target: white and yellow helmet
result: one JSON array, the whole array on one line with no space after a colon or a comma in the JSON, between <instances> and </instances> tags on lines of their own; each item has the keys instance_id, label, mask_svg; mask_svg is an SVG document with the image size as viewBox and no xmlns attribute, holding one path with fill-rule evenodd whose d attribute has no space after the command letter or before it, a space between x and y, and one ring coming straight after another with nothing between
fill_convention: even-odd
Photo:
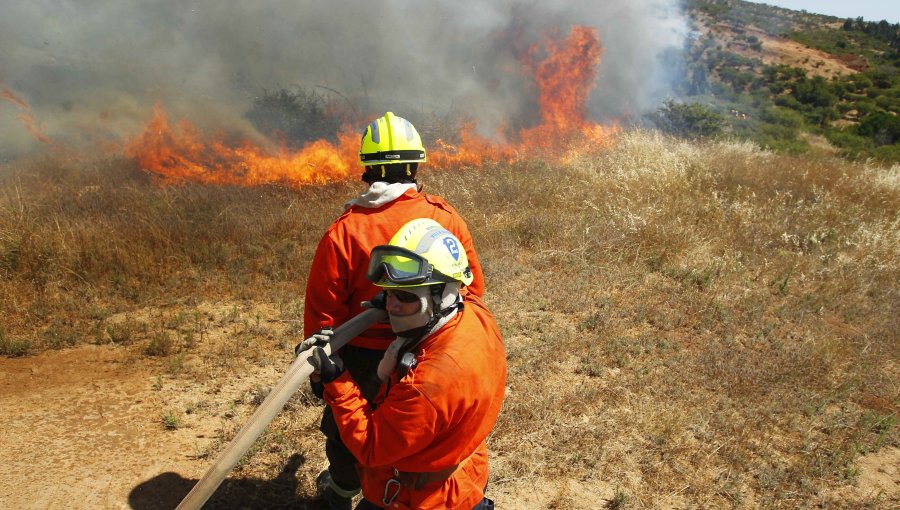
<instances>
[{"instance_id":1,"label":"white and yellow helmet","mask_svg":"<svg viewBox=\"0 0 900 510\"><path fill-rule=\"evenodd\" d=\"M456 237L436 221L428 218L419 218L406 223L392 238L388 244L378 246L373 249L367 274L369 280L379 287L388 288L418 287L456 282L466 285L472 284L473 277L464 247Z\"/></svg>"}]
</instances>

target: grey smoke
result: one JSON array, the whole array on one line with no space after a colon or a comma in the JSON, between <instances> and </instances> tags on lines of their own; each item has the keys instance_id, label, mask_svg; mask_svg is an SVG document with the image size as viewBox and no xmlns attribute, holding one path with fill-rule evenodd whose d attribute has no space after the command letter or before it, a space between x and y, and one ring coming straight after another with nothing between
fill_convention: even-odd
<instances>
[{"instance_id":1,"label":"grey smoke","mask_svg":"<svg viewBox=\"0 0 900 510\"><path fill-rule=\"evenodd\" d=\"M164 105L171 118L185 118L203 128L253 132L243 115L262 91L294 86L327 87L372 111L459 113L476 117L482 133L491 133L499 124L526 125L536 119L533 84L522 73L516 55L553 26L564 36L573 23L597 28L604 50L597 86L590 97L589 111L596 120L651 110L668 91L664 53L682 47L688 26L676 0L643 0L526 2L477 0L436 1L388 0L371 2L288 0L252 2L209 0L158 2L147 0L0 0L0 84L28 102L50 138L69 144L134 136L147 123L155 101ZM15 105L0 100L0 156L19 155L41 146L20 124Z\"/></svg>"}]
</instances>

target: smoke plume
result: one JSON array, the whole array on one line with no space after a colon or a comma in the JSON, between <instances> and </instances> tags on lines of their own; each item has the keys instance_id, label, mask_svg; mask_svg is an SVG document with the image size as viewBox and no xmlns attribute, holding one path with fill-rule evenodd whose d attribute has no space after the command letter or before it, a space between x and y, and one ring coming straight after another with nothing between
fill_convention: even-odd
<instances>
[{"instance_id":1,"label":"smoke plume","mask_svg":"<svg viewBox=\"0 0 900 510\"><path fill-rule=\"evenodd\" d=\"M0 22L0 88L27 103L33 124L31 131L22 122L22 106L0 98L0 157L10 158L45 146L32 134L36 129L55 142L68 145L127 139L145 126L157 101L175 118L185 118L201 128L254 133L244 115L262 91L299 86L335 95L364 112L460 114L477 119L479 131L487 135L500 126L525 127L537 120L535 86L523 71L520 56L552 31L564 36L574 24L596 28L604 48L597 83L589 98L588 111L597 120L638 114L654 107L668 91L663 54L682 46L687 26L677 0L587 0L540 2L489 0L387 0L365 3L343 1L279 0L256 2L197 0L182 2L154 2L147 0L97 0L89 2L36 0L5 3Z\"/></svg>"}]
</instances>

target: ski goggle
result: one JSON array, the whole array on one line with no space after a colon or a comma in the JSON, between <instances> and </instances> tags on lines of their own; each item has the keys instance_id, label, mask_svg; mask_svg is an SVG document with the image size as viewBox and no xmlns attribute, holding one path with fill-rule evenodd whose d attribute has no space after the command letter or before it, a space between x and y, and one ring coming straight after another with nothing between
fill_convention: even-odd
<instances>
[{"instance_id":1,"label":"ski goggle","mask_svg":"<svg viewBox=\"0 0 900 510\"><path fill-rule=\"evenodd\" d=\"M425 284L430 282L453 281L432 267L430 263L417 253L404 248L391 245L376 246L372 251L367 274L367 278L377 285L394 284L411 286Z\"/></svg>"}]
</instances>

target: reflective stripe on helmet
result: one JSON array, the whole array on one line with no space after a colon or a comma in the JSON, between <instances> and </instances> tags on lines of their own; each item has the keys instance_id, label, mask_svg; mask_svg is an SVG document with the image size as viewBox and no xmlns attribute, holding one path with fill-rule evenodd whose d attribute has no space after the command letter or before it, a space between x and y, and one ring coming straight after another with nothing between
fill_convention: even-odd
<instances>
[{"instance_id":1,"label":"reflective stripe on helmet","mask_svg":"<svg viewBox=\"0 0 900 510\"><path fill-rule=\"evenodd\" d=\"M425 161L425 152L418 150L397 150L395 151L384 151L359 155L360 159L363 163L372 162L397 162L401 160L412 161Z\"/></svg>"},{"instance_id":2,"label":"reflective stripe on helmet","mask_svg":"<svg viewBox=\"0 0 900 510\"><path fill-rule=\"evenodd\" d=\"M420 240L413 251L417 253L426 253L437 239L443 235L452 236L452 233L445 229L432 229L424 236Z\"/></svg>"},{"instance_id":3,"label":"reflective stripe on helmet","mask_svg":"<svg viewBox=\"0 0 900 510\"><path fill-rule=\"evenodd\" d=\"M380 143L380 132L377 120L372 122L370 126L371 134L371 138L374 143Z\"/></svg>"}]
</instances>

